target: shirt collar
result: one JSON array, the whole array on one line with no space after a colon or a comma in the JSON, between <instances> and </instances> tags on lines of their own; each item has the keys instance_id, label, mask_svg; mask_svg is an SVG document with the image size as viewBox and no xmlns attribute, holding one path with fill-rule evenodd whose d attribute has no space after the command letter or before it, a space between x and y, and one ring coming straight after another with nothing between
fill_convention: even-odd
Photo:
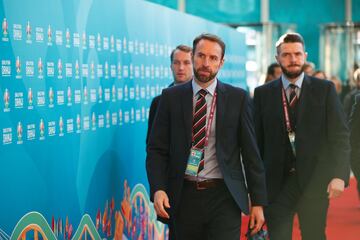
<instances>
[{"instance_id":1,"label":"shirt collar","mask_svg":"<svg viewBox=\"0 0 360 240\"><path fill-rule=\"evenodd\" d=\"M300 89L301 89L302 83L304 79L304 72L301 73L301 74L295 82L296 83L292 83L295 85ZM291 82L284 76L284 73L281 77L281 79L284 89L286 90L289 86Z\"/></svg>"},{"instance_id":2,"label":"shirt collar","mask_svg":"<svg viewBox=\"0 0 360 240\"><path fill-rule=\"evenodd\" d=\"M213 96L215 92L217 84L217 78L215 78L214 82L211 84L206 88L207 92ZM196 96L197 92L202 89L196 82L193 78L192 81L192 85L193 91L193 95Z\"/></svg>"}]
</instances>

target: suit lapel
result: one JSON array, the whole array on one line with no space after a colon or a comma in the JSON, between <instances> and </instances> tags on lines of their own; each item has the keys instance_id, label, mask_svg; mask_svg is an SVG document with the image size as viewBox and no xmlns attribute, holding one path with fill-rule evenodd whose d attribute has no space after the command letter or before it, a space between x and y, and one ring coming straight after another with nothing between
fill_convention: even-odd
<instances>
[{"instance_id":1,"label":"suit lapel","mask_svg":"<svg viewBox=\"0 0 360 240\"><path fill-rule=\"evenodd\" d=\"M286 134L285 119L283 106L282 97L282 90L283 86L281 80L281 78L277 80L276 79L272 87L269 97L269 102L273 102L272 110L278 118L279 123L280 121L282 131L281 132L283 135L281 138L285 144L285 140L284 136Z\"/></svg>"},{"instance_id":2,"label":"suit lapel","mask_svg":"<svg viewBox=\"0 0 360 240\"><path fill-rule=\"evenodd\" d=\"M192 125L193 117L193 98L192 81L188 81L190 82L184 84L181 101L183 116L185 131L187 135L187 141L190 141L191 144Z\"/></svg>"},{"instance_id":3,"label":"suit lapel","mask_svg":"<svg viewBox=\"0 0 360 240\"><path fill-rule=\"evenodd\" d=\"M226 89L225 85L223 84L218 80L217 85L216 92L217 90L217 94L216 113L216 137L220 136L220 134L224 125L224 117L227 104L227 100Z\"/></svg>"},{"instance_id":4,"label":"suit lapel","mask_svg":"<svg viewBox=\"0 0 360 240\"><path fill-rule=\"evenodd\" d=\"M301 127L302 119L303 119L306 108L306 106L308 106L310 99L312 95L311 93L312 89L310 78L306 75L305 74L301 90L301 94L300 95L298 108L297 121L297 129L300 125Z\"/></svg>"}]
</instances>

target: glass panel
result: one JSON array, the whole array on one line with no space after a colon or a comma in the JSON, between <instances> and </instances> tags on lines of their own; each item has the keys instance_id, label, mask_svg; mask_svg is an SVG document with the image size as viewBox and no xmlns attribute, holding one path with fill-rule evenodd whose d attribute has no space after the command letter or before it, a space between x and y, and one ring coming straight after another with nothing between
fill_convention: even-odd
<instances>
[{"instance_id":1,"label":"glass panel","mask_svg":"<svg viewBox=\"0 0 360 240\"><path fill-rule=\"evenodd\" d=\"M327 24L321 26L320 47L320 68L324 70L327 76L336 76L341 79L342 82L346 85L353 82L353 73L355 66L359 66L360 62L360 23L350 23L348 24Z\"/></svg>"}]
</instances>

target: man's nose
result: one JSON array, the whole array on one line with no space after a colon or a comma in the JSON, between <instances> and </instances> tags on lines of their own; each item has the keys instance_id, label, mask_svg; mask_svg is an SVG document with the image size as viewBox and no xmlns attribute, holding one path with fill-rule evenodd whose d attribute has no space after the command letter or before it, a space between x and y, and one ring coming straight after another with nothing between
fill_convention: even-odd
<instances>
[{"instance_id":1,"label":"man's nose","mask_svg":"<svg viewBox=\"0 0 360 240\"><path fill-rule=\"evenodd\" d=\"M290 55L290 58L291 62L295 62L296 60L296 56L294 55Z\"/></svg>"},{"instance_id":2,"label":"man's nose","mask_svg":"<svg viewBox=\"0 0 360 240\"><path fill-rule=\"evenodd\" d=\"M209 58L205 57L203 60L203 64L204 66L208 66L209 64Z\"/></svg>"}]
</instances>

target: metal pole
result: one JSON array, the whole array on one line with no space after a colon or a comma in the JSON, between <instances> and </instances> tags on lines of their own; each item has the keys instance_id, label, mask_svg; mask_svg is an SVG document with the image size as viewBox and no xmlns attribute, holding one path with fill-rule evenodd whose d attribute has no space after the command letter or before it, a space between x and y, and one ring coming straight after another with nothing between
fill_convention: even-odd
<instances>
[{"instance_id":1,"label":"metal pole","mask_svg":"<svg viewBox=\"0 0 360 240\"><path fill-rule=\"evenodd\" d=\"M261 49L263 57L260 64L260 73L262 74L266 74L266 70L268 65L271 63L273 58L272 53L273 46L272 45L272 30L273 32L272 26L269 20L269 1L271 0L261 0L261 20L263 28L262 29L262 44Z\"/></svg>"},{"instance_id":2,"label":"metal pole","mask_svg":"<svg viewBox=\"0 0 360 240\"><path fill-rule=\"evenodd\" d=\"M185 13L186 11L186 0L178 0L178 11L183 12Z\"/></svg>"},{"instance_id":3,"label":"metal pole","mask_svg":"<svg viewBox=\"0 0 360 240\"><path fill-rule=\"evenodd\" d=\"M352 21L352 0L345 0L345 22L347 23L351 23Z\"/></svg>"},{"instance_id":4,"label":"metal pole","mask_svg":"<svg viewBox=\"0 0 360 240\"><path fill-rule=\"evenodd\" d=\"M269 0L261 0L261 22L264 23L268 23L269 21Z\"/></svg>"}]
</instances>

